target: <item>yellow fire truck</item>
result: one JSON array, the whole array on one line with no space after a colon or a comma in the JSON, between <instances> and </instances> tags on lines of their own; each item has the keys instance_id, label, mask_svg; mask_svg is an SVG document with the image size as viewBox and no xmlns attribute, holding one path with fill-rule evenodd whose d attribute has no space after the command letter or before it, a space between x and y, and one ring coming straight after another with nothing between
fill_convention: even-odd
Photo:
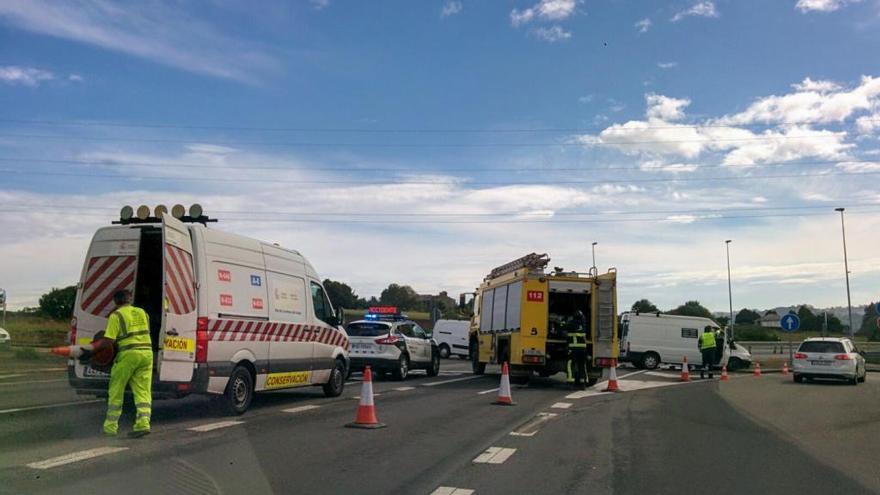
<instances>
[{"instance_id":1,"label":"yellow fire truck","mask_svg":"<svg viewBox=\"0 0 880 495\"><path fill-rule=\"evenodd\" d=\"M534 373L544 377L565 371L568 357L567 334L572 325L585 327L587 335L587 369L591 386L602 376L602 368L610 367L618 356L618 340L616 286L616 268L600 276L594 266L589 273L567 272L557 267L547 274L545 270L550 261L549 255L532 253L492 270L477 290L469 337L472 365L474 374L483 374L487 364L509 363L512 378L524 381Z\"/></svg>"}]
</instances>

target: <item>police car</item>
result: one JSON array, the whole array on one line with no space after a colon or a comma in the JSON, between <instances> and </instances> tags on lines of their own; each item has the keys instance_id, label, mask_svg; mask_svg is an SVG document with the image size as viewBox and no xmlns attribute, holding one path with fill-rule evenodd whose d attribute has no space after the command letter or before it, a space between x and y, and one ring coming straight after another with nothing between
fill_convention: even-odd
<instances>
[{"instance_id":1,"label":"police car","mask_svg":"<svg viewBox=\"0 0 880 495\"><path fill-rule=\"evenodd\" d=\"M430 333L421 328L418 324L399 312L396 307L371 307L363 320L354 321L346 326L346 330L350 344L350 371L361 371L367 366L381 375L390 372L395 380L405 380L412 369L425 369L429 377L439 374L440 356L437 344Z\"/></svg>"}]
</instances>

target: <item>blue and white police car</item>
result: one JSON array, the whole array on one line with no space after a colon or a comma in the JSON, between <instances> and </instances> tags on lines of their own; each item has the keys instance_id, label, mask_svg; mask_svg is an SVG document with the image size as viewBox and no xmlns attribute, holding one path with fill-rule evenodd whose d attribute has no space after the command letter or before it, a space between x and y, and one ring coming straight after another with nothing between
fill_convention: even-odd
<instances>
[{"instance_id":1,"label":"blue and white police car","mask_svg":"<svg viewBox=\"0 0 880 495\"><path fill-rule=\"evenodd\" d=\"M394 380L405 380L412 369L425 369L429 377L439 374L440 356L438 346L432 335L402 313L396 307L382 306L369 308L368 312L363 319L349 323L346 328L350 344L350 371L361 371L368 365L381 376L390 372Z\"/></svg>"}]
</instances>

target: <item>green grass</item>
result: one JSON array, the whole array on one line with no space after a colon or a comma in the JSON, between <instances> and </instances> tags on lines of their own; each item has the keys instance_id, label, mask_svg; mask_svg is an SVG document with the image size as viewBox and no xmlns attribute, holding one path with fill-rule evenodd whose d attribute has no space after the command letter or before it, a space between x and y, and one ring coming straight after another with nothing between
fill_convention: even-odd
<instances>
[{"instance_id":1,"label":"green grass","mask_svg":"<svg viewBox=\"0 0 880 495\"><path fill-rule=\"evenodd\" d=\"M13 313L7 316L5 329L9 332L14 346L51 346L62 345L66 342L69 329L69 322L50 319L41 316L17 314Z\"/></svg>"}]
</instances>

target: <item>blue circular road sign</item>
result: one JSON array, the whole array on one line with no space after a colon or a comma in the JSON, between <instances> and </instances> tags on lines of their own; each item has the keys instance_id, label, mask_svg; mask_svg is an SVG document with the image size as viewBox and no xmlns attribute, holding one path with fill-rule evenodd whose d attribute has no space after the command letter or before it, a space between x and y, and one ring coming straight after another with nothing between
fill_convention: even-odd
<instances>
[{"instance_id":1,"label":"blue circular road sign","mask_svg":"<svg viewBox=\"0 0 880 495\"><path fill-rule=\"evenodd\" d=\"M784 331L789 332L793 332L799 329L800 325L800 321L799 317L795 314L790 313L783 316L780 321L780 325Z\"/></svg>"}]
</instances>

